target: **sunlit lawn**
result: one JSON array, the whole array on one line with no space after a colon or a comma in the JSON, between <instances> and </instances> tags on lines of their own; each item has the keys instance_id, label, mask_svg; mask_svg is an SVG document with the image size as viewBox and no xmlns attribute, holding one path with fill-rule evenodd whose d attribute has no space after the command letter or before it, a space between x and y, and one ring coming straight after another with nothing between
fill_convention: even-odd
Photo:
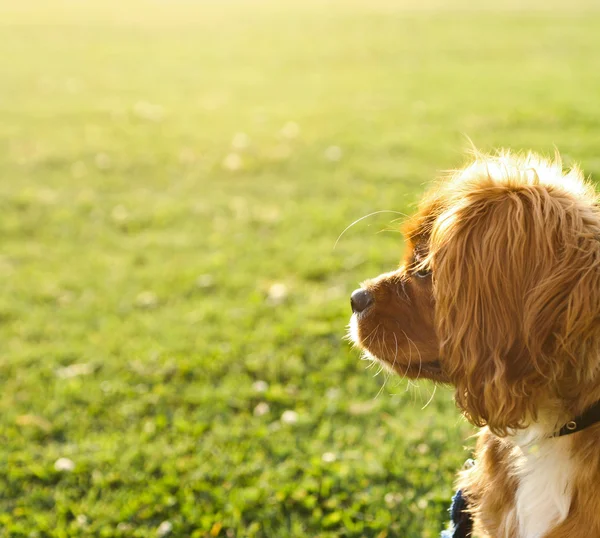
<instances>
[{"instance_id":1,"label":"sunlit lawn","mask_svg":"<svg viewBox=\"0 0 600 538\"><path fill-rule=\"evenodd\" d=\"M485 4L457 9L443 2L335 1L56 2L49 4L8 0L0 4L0 376L0 537L34 536L435 537L444 526L454 474L468 456L474 430L457 414L449 390L380 375L342 340L349 314L348 296L360 280L394 268L403 250L396 214L382 213L361 221L335 242L342 230L356 219L378 210L408 212L437 171L462 164L467 135L484 150L504 145L553 153L556 144L567 162L579 161L588 173L600 175L600 13L590 3Z\"/></svg>"}]
</instances>

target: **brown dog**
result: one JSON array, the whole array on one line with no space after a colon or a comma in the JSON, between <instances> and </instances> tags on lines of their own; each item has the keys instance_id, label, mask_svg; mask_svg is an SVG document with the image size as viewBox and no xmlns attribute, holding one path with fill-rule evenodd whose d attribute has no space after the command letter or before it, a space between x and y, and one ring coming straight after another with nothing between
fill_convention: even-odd
<instances>
[{"instance_id":1,"label":"brown dog","mask_svg":"<svg viewBox=\"0 0 600 538\"><path fill-rule=\"evenodd\" d=\"M367 281L352 294L351 336L357 345L402 376L429 379L454 386L457 405L473 424L483 427L479 439L475 466L462 474L458 484L467 500L474 524L474 536L500 538L600 538L600 337L600 213L595 192L576 168L564 174L560 160L549 161L534 155L518 156L506 152L491 156L477 155L473 163L441 182L422 202L417 213L405 227L407 246L404 262L399 269Z\"/></svg>"}]
</instances>

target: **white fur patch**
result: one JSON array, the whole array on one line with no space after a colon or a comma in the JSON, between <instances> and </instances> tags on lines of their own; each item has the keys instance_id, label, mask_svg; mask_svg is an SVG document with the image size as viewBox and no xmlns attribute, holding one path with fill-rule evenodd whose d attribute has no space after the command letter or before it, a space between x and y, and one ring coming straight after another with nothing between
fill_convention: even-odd
<instances>
[{"instance_id":1,"label":"white fur patch","mask_svg":"<svg viewBox=\"0 0 600 538\"><path fill-rule=\"evenodd\" d=\"M353 314L350 319L349 334L351 339L354 344L358 344L359 343L358 332L358 319L356 314Z\"/></svg>"},{"instance_id":2,"label":"white fur patch","mask_svg":"<svg viewBox=\"0 0 600 538\"><path fill-rule=\"evenodd\" d=\"M570 438L544 438L535 443L531 441L532 431L520 436L515 447L516 465L516 473L519 479L519 484L515 500L519 534L519 538L541 538L552 528L566 519L570 508L572 496L572 477L573 465L570 454Z\"/></svg>"}]
</instances>

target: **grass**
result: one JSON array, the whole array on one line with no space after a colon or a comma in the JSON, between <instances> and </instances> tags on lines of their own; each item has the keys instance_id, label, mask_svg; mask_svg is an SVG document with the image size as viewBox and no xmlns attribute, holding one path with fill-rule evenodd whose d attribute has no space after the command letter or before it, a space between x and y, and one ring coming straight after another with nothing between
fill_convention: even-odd
<instances>
[{"instance_id":1,"label":"grass","mask_svg":"<svg viewBox=\"0 0 600 538\"><path fill-rule=\"evenodd\" d=\"M395 267L403 249L398 233L381 233L397 215L381 214L363 220L334 242L348 224L377 209L408 212L437 171L462 164L466 134L485 150L502 145L551 153L558 146L567 162L579 161L588 174L600 174L600 11L583 0L506 5L380 0L176 2L8 2L0 4L0 235L2 239L0 313L0 537L132 536L231 537L436 537L444 526L455 473L469 454L471 427L460 418L447 389L439 388L427 407L433 386L376 376L342 340L349 314L348 295L360 280Z\"/></svg>"}]
</instances>

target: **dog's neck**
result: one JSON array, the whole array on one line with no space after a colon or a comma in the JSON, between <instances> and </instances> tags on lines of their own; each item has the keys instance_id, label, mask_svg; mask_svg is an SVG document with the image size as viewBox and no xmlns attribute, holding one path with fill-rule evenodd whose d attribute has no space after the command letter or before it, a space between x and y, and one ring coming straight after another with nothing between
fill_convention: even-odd
<instances>
[{"instance_id":1,"label":"dog's neck","mask_svg":"<svg viewBox=\"0 0 600 538\"><path fill-rule=\"evenodd\" d=\"M522 448L540 443L540 442L553 439L555 432L566 422L567 418L566 413L548 410L539 413L536 421L532 421L529 426L523 429L511 431L506 438L507 441Z\"/></svg>"},{"instance_id":2,"label":"dog's neck","mask_svg":"<svg viewBox=\"0 0 600 538\"><path fill-rule=\"evenodd\" d=\"M509 430L506 440L511 443L523 447L530 444L534 444L546 439L555 439L569 434L569 428L564 427L572 424L580 431L594 425L597 420L598 406L600 399L600 390L590 391L582 391L582 395L575 401L566 402L557 398L545 400L538 411L536 418L528 421L527 427L517 430ZM589 416L589 412L593 412L593 416Z\"/></svg>"},{"instance_id":3,"label":"dog's neck","mask_svg":"<svg viewBox=\"0 0 600 538\"><path fill-rule=\"evenodd\" d=\"M511 468L509 472L518 479L518 485L516 490L513 515L519 538L538 538L567 517L572 499L572 475L573 463L570 452L572 440L571 436L557 438L553 436L564 422L566 413L560 412L553 406L538 413L537 420L524 429L513 432L504 439L512 445Z\"/></svg>"}]
</instances>

